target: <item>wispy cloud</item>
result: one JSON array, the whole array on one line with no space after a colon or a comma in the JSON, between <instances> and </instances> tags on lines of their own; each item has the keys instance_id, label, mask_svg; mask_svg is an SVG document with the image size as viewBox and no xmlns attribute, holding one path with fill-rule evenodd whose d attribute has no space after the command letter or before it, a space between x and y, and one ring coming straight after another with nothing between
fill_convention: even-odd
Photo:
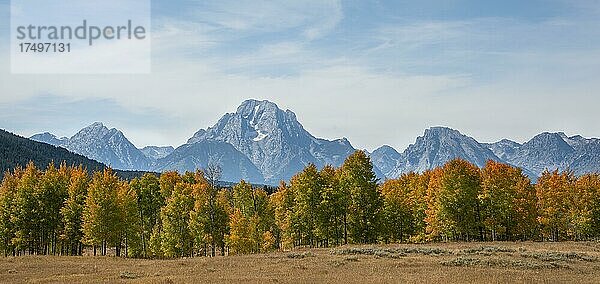
<instances>
[{"instance_id":1,"label":"wispy cloud","mask_svg":"<svg viewBox=\"0 0 600 284\"><path fill-rule=\"evenodd\" d=\"M383 48L395 48L408 49L419 48L424 46L447 43L447 42L464 36L467 32L468 22L464 21L452 21L448 22L438 21L432 21L428 22L412 23L404 25L390 25L379 28L375 35L375 39L382 43L372 50L377 50Z\"/></svg>"},{"instance_id":2,"label":"wispy cloud","mask_svg":"<svg viewBox=\"0 0 600 284\"><path fill-rule=\"evenodd\" d=\"M317 63L327 61L324 56L320 56L312 42L328 35L339 25L343 18L343 9L341 1L335 0L320 1L303 0L283 2L261 1L196 1L188 7L186 12L175 15L165 15L154 20L153 37L153 53L157 61L162 58L185 57L191 61L211 64L213 68L232 73L246 72L251 75L285 76L291 74L297 74L306 68L322 68L323 66Z\"/></svg>"},{"instance_id":3,"label":"wispy cloud","mask_svg":"<svg viewBox=\"0 0 600 284\"><path fill-rule=\"evenodd\" d=\"M217 29L209 25L192 21L188 21L167 17L159 17L153 21L152 40L153 51L156 56L172 56L175 54L179 56L188 55L195 55L209 48L217 46L223 39L215 31Z\"/></svg>"},{"instance_id":4,"label":"wispy cloud","mask_svg":"<svg viewBox=\"0 0 600 284\"><path fill-rule=\"evenodd\" d=\"M296 29L300 30L309 40L325 34L336 26L343 17L341 1L337 0L316 0L282 1L248 0L236 1L226 0L224 1L204 1L198 2L194 13L195 18L205 23L240 33L246 36L256 33L272 33L285 30Z\"/></svg>"}]
</instances>

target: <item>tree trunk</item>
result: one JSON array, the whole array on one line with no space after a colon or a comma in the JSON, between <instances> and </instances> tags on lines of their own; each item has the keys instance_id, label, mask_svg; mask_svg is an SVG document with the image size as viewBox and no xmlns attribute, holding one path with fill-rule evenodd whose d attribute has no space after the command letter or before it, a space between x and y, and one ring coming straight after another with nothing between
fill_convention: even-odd
<instances>
[{"instance_id":1,"label":"tree trunk","mask_svg":"<svg viewBox=\"0 0 600 284\"><path fill-rule=\"evenodd\" d=\"M348 240L347 225L347 215L345 212L343 221L344 223L344 244L348 244Z\"/></svg>"}]
</instances>

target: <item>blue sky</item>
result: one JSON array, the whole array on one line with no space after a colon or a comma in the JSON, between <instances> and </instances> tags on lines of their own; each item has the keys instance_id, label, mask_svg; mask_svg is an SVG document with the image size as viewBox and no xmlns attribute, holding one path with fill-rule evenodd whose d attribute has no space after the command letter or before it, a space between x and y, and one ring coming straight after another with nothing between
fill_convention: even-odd
<instances>
[{"instance_id":1,"label":"blue sky","mask_svg":"<svg viewBox=\"0 0 600 284\"><path fill-rule=\"evenodd\" d=\"M485 142L508 138L522 142L543 131L563 131L569 134L600 137L598 122L600 58L600 2L590 0L504 1L335 1L331 0L275 1L152 1L152 74L141 75L11 75L9 61L9 1L0 0L0 127L24 135L45 131L67 136L95 121L119 128L139 147L153 144L177 146L185 142L195 131L212 125L226 112L233 112L241 101L248 98L268 99L294 111L305 128L318 137L331 138L347 137L355 147L373 149L385 143L402 150L428 127L438 125L450 126Z\"/></svg>"}]
</instances>

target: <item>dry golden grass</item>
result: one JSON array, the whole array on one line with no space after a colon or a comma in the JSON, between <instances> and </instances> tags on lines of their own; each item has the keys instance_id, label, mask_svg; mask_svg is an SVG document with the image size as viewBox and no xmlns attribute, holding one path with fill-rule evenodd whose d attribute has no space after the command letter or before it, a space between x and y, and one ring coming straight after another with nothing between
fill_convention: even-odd
<instances>
[{"instance_id":1,"label":"dry golden grass","mask_svg":"<svg viewBox=\"0 0 600 284\"><path fill-rule=\"evenodd\" d=\"M0 283L32 282L36 283L95 282L160 283L195 283L199 282L222 283L283 283L485 283L600 283L600 244L588 242L542 243L462 243L407 245L349 246L332 249L305 249L260 255L255 255L167 260L139 260L110 257L67 257L35 256L0 258Z\"/></svg>"}]
</instances>

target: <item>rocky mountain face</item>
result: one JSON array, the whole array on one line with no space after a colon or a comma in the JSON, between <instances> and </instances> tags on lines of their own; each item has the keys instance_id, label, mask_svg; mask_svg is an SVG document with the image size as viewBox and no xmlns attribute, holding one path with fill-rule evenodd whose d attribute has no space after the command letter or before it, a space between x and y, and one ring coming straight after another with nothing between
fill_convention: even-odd
<instances>
[{"instance_id":1,"label":"rocky mountain face","mask_svg":"<svg viewBox=\"0 0 600 284\"><path fill-rule=\"evenodd\" d=\"M537 178L545 170L565 170L569 169L575 172L575 174L582 174L594 172L600 172L600 139L593 138L589 139L578 135L569 137L562 133L549 133L545 132L534 137L529 141L522 145L513 142L512 146L507 146L503 159L509 163L527 170L534 174ZM501 143L499 142L490 145Z\"/></svg>"},{"instance_id":2,"label":"rocky mountain face","mask_svg":"<svg viewBox=\"0 0 600 284\"><path fill-rule=\"evenodd\" d=\"M509 158L510 157L514 156L517 149L522 146L522 145L516 142L506 139L501 140L495 143L492 143L482 144L491 150L498 157L505 160Z\"/></svg>"},{"instance_id":3,"label":"rocky mountain face","mask_svg":"<svg viewBox=\"0 0 600 284\"><path fill-rule=\"evenodd\" d=\"M205 130L201 129L188 140L188 145L204 141L218 141L230 144L237 150L246 156L260 171L263 175L266 183L275 184L281 180L288 180L307 165L312 162L320 168L328 164L336 166L341 165L347 156L356 151L347 139L340 139L331 141L314 137L303 128L292 111L279 109L277 105L269 101L247 100L240 105L235 113L229 113L225 115L212 127Z\"/></svg>"},{"instance_id":4,"label":"rocky mountain face","mask_svg":"<svg viewBox=\"0 0 600 284\"><path fill-rule=\"evenodd\" d=\"M404 173L413 171L420 172L440 166L455 158L462 158L480 167L484 166L487 160L499 161L519 167L534 181L546 170L573 170L577 175L594 172L600 172L600 139L594 138L590 139L579 136L568 137L563 133L542 133L523 144L504 139L495 143L481 143L450 128L434 127L429 129L402 153L397 154L388 145L375 150L371 156L374 164L381 169L385 169L384 173L389 178L394 178ZM391 164L396 164L392 169Z\"/></svg>"},{"instance_id":5,"label":"rocky mountain face","mask_svg":"<svg viewBox=\"0 0 600 284\"><path fill-rule=\"evenodd\" d=\"M30 139L35 141L44 143L56 146L61 146L65 144L68 140L68 138L66 137L58 138L54 135L48 132L37 134L36 134L30 137Z\"/></svg>"},{"instance_id":6,"label":"rocky mountain face","mask_svg":"<svg viewBox=\"0 0 600 284\"><path fill-rule=\"evenodd\" d=\"M455 130L443 127L433 127L426 130L423 136L418 137L415 143L411 145L401 154L396 166L388 175L388 177L397 177L403 173L412 172L420 172L437 167L442 166L447 162L456 158L462 158L482 168L488 160L501 160L492 151L472 138L462 134Z\"/></svg>"},{"instance_id":7,"label":"rocky mountain face","mask_svg":"<svg viewBox=\"0 0 600 284\"><path fill-rule=\"evenodd\" d=\"M171 146L147 146L139 150L148 158L152 160L157 160L163 158L164 158L172 153L175 149Z\"/></svg>"},{"instance_id":8,"label":"rocky mountain face","mask_svg":"<svg viewBox=\"0 0 600 284\"><path fill-rule=\"evenodd\" d=\"M204 140L193 143L184 144L176 149L170 154L163 158L158 160L153 168L154 171L161 172L169 170L175 170L180 172L191 171L198 169L203 169L212 164L219 165L222 169L222 181L237 182L243 179L249 182L259 184L264 183L264 177L258 168L242 153L237 150L230 144L218 141L208 141Z\"/></svg>"},{"instance_id":9,"label":"rocky mountain face","mask_svg":"<svg viewBox=\"0 0 600 284\"><path fill-rule=\"evenodd\" d=\"M122 132L114 128L110 129L99 122L84 128L70 138L65 138L57 139L54 135L47 133L34 135L30 138L35 141L42 142L65 148L72 152L76 153L105 164L115 169L126 170L149 170L151 165L151 160L147 157L138 149L124 136Z\"/></svg>"},{"instance_id":10,"label":"rocky mountain face","mask_svg":"<svg viewBox=\"0 0 600 284\"><path fill-rule=\"evenodd\" d=\"M149 146L140 150L130 143L121 132L115 129L109 129L100 123L95 123L83 129L70 138L60 139L49 133L34 135L32 139L60 146L72 151L107 164L115 168L160 171L170 170L185 171L193 171L207 167L211 163L220 165L223 170L223 180L234 182L244 179L254 183L263 183L276 185L281 180L288 180L311 162L320 168L326 165L340 166L355 150L347 139L343 138L332 141L315 137L303 128L292 111L279 109L277 105L269 101L247 100L240 105L235 113L225 114L212 128L198 130L187 143L177 148ZM384 177L379 169L374 168L379 177Z\"/></svg>"},{"instance_id":11,"label":"rocky mountain face","mask_svg":"<svg viewBox=\"0 0 600 284\"><path fill-rule=\"evenodd\" d=\"M515 149L514 154L506 157L506 161L512 164L529 170L538 175L542 173L546 169L552 170L557 169L566 169L571 162L571 158L575 155L575 149L565 142L559 134L555 133L543 133L536 136L521 146Z\"/></svg>"},{"instance_id":12,"label":"rocky mountain face","mask_svg":"<svg viewBox=\"0 0 600 284\"><path fill-rule=\"evenodd\" d=\"M395 149L390 146L385 145L373 151L370 155L372 161L375 166L381 170L383 176L388 177L393 175L393 172L397 165L399 160L402 158L402 155L395 150Z\"/></svg>"}]
</instances>

